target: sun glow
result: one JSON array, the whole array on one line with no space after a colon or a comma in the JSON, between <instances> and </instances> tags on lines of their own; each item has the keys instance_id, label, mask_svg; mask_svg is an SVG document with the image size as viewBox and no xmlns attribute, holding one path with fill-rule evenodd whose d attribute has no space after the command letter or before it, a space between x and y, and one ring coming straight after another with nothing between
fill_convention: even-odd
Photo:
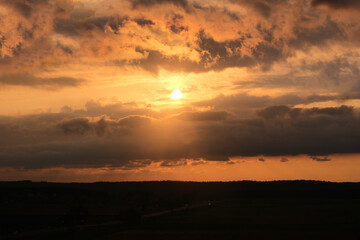
<instances>
[{"instance_id":1,"label":"sun glow","mask_svg":"<svg viewBox=\"0 0 360 240\"><path fill-rule=\"evenodd\" d=\"M170 97L172 97L170 98L177 100L175 99L180 99L184 96L183 95L179 89L174 89Z\"/></svg>"}]
</instances>

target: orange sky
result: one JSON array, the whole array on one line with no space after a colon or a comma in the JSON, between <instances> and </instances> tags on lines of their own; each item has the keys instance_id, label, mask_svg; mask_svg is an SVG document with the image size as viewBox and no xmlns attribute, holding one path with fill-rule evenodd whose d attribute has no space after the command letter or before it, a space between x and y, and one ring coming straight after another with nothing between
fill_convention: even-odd
<instances>
[{"instance_id":1,"label":"orange sky","mask_svg":"<svg viewBox=\"0 0 360 240\"><path fill-rule=\"evenodd\" d=\"M84 168L74 169L54 168L38 170L11 169L7 168L0 170L1 175L0 180L4 180L8 181L30 179L36 181L69 182L119 181L161 181L165 180L182 181L233 181L250 180L261 181L284 180L318 180L338 182L359 182L360 158L359 154L351 155L331 155L331 161L315 161L303 155L297 156L286 156L287 161L281 160L285 157L260 157L263 161L256 157L248 158L234 159L229 162L217 161L206 162L204 161L182 161L174 163L165 162L155 162L148 165L132 169L126 168L111 168L107 167L97 168Z\"/></svg>"},{"instance_id":2,"label":"orange sky","mask_svg":"<svg viewBox=\"0 0 360 240\"><path fill-rule=\"evenodd\" d=\"M0 0L0 180L15 180L28 179L52 181L192 180L201 181L307 179L338 181L358 181L360 144L360 66L359 62L360 6L356 1L310 0L229 0L225 1L181 0ZM182 92L182 97L177 100L170 97L175 88Z\"/></svg>"}]
</instances>

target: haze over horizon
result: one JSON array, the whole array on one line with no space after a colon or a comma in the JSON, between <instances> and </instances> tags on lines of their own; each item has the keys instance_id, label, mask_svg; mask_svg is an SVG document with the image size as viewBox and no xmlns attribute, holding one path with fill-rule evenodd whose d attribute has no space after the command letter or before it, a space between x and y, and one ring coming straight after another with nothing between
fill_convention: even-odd
<instances>
[{"instance_id":1,"label":"haze over horizon","mask_svg":"<svg viewBox=\"0 0 360 240\"><path fill-rule=\"evenodd\" d=\"M352 0L228 0L224 1L180 0L0 0L0 181L23 180L70 182L172 180L196 181L277 180L307 179L331 181L360 181L360 47L360 2Z\"/></svg>"}]
</instances>

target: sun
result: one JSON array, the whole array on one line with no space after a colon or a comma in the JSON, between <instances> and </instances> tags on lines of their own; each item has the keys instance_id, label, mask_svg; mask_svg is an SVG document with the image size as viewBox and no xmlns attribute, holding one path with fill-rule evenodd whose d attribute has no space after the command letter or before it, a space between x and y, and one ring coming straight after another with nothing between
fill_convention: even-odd
<instances>
[{"instance_id":1,"label":"sun","mask_svg":"<svg viewBox=\"0 0 360 240\"><path fill-rule=\"evenodd\" d=\"M183 96L183 95L179 89L174 89L170 97L175 100L177 99L181 99Z\"/></svg>"}]
</instances>

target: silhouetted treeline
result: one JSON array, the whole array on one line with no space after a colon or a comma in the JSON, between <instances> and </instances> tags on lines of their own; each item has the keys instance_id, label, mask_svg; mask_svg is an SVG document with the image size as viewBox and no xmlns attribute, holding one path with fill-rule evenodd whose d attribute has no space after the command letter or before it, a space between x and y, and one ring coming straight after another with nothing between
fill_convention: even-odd
<instances>
[{"instance_id":1,"label":"silhouetted treeline","mask_svg":"<svg viewBox=\"0 0 360 240\"><path fill-rule=\"evenodd\" d=\"M176 203L178 202L195 201L207 199L216 199L226 197L309 197L342 198L360 198L360 183L339 183L316 181L308 181L299 180L295 181L283 181L261 182L248 181L230 182L189 182L167 181L141 182L111 182L83 183L56 183L24 181L14 182L0 182L0 202L28 202L75 203L91 202L96 203L121 203L150 201L156 199L157 202L167 203L170 201Z\"/></svg>"}]
</instances>

